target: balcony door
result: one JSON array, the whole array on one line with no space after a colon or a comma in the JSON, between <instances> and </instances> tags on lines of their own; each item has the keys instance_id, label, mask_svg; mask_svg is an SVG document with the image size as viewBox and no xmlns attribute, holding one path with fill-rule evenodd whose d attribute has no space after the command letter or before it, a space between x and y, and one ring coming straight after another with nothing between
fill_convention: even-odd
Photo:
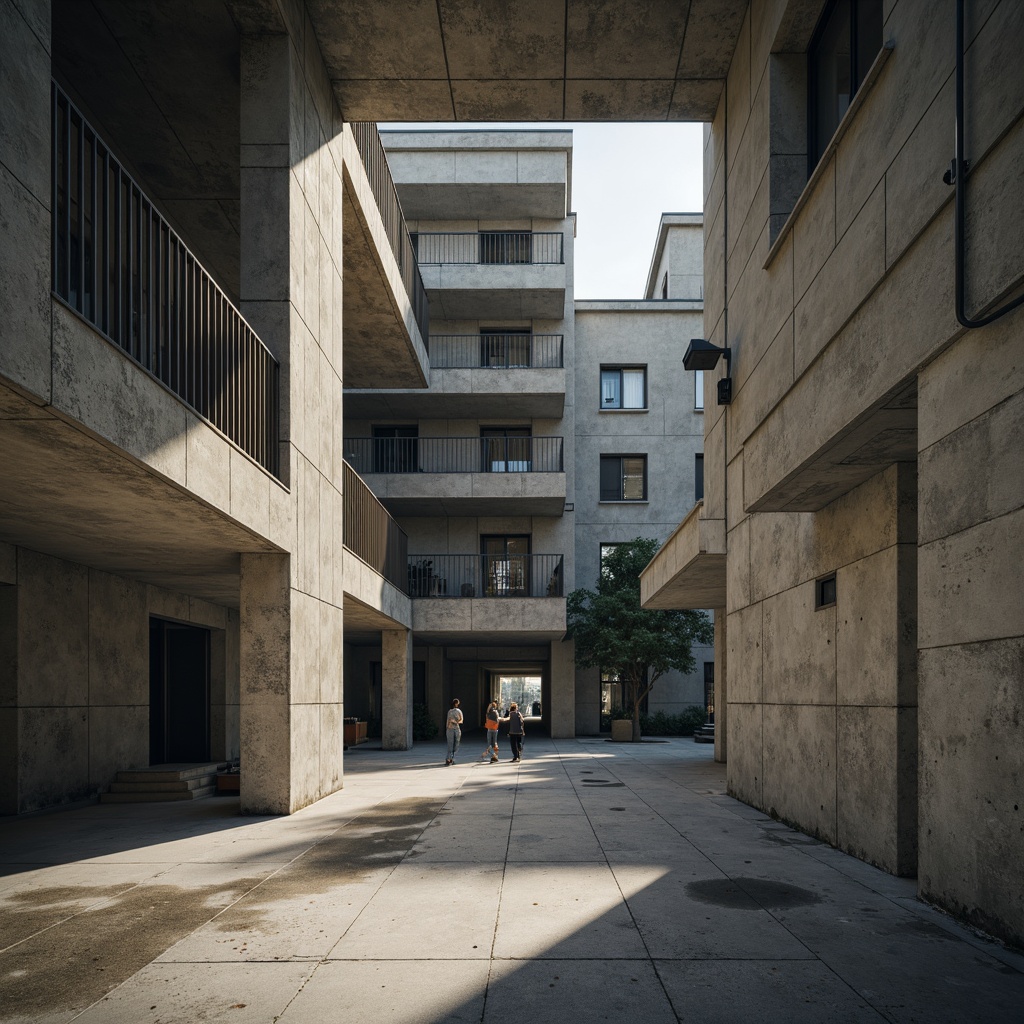
<instances>
[{"instance_id":1,"label":"balcony door","mask_svg":"<svg viewBox=\"0 0 1024 1024\"><path fill-rule=\"evenodd\" d=\"M378 426L373 428L373 473L407 473L416 472L418 468L418 427L414 425L390 426Z\"/></svg>"},{"instance_id":2,"label":"balcony door","mask_svg":"<svg viewBox=\"0 0 1024 1024\"><path fill-rule=\"evenodd\" d=\"M532 431L530 427L481 427L482 472L529 472L532 467Z\"/></svg>"},{"instance_id":3,"label":"balcony door","mask_svg":"<svg viewBox=\"0 0 1024 1024\"><path fill-rule=\"evenodd\" d=\"M500 328L498 329L481 329L481 366L488 368L525 368L531 366L531 328Z\"/></svg>"},{"instance_id":4,"label":"balcony door","mask_svg":"<svg viewBox=\"0 0 1024 1024\"><path fill-rule=\"evenodd\" d=\"M481 555L483 578L483 592L486 597L530 596L530 535L483 535L481 539Z\"/></svg>"}]
</instances>

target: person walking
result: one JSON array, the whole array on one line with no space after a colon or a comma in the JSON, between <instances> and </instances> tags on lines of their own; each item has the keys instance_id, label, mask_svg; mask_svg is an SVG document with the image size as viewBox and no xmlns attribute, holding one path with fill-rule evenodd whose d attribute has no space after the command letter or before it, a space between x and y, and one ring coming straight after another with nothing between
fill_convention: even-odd
<instances>
[{"instance_id":1,"label":"person walking","mask_svg":"<svg viewBox=\"0 0 1024 1024\"><path fill-rule=\"evenodd\" d=\"M523 741L525 732L523 716L518 709L518 704L514 701L510 706L508 718L509 726L509 738L513 756L510 761L515 762L521 761Z\"/></svg>"},{"instance_id":2,"label":"person walking","mask_svg":"<svg viewBox=\"0 0 1024 1024\"><path fill-rule=\"evenodd\" d=\"M486 712L485 719L487 746L481 758L486 761L489 754L491 763L497 762L499 758L498 753L498 740L499 714L496 702L491 702Z\"/></svg>"},{"instance_id":3,"label":"person walking","mask_svg":"<svg viewBox=\"0 0 1024 1024\"><path fill-rule=\"evenodd\" d=\"M445 763L446 766L454 764L456 755L461 741L461 724L463 720L463 714L459 708L460 703L459 699L454 699L447 714L446 722L447 756Z\"/></svg>"}]
</instances>

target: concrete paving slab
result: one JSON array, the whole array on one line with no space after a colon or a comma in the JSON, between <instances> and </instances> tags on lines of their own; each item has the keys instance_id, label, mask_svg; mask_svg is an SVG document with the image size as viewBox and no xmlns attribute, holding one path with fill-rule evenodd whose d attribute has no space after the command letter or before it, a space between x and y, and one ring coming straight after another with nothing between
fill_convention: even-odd
<instances>
[{"instance_id":1,"label":"concrete paving slab","mask_svg":"<svg viewBox=\"0 0 1024 1024\"><path fill-rule=\"evenodd\" d=\"M550 863L509 866L502 889L494 954L498 958L530 959L534 958L555 959L615 956L630 959L643 959L647 955L639 934L622 899L622 892L611 870L605 864L580 864Z\"/></svg>"},{"instance_id":2,"label":"concrete paving slab","mask_svg":"<svg viewBox=\"0 0 1024 1024\"><path fill-rule=\"evenodd\" d=\"M315 966L307 963L195 964L157 963L146 967L118 988L85 1011L77 1020L83 1024L190 1024L229 1021L233 1024L265 1024L278 1018Z\"/></svg>"},{"instance_id":3,"label":"concrete paving slab","mask_svg":"<svg viewBox=\"0 0 1024 1024\"><path fill-rule=\"evenodd\" d=\"M508 862L568 862L603 861L603 855L592 826L585 816L559 816L516 813L513 823L508 854Z\"/></svg>"},{"instance_id":4,"label":"concrete paving slab","mask_svg":"<svg viewBox=\"0 0 1024 1024\"><path fill-rule=\"evenodd\" d=\"M522 1024L527 1021L540 1022L636 1021L645 1024L675 1024L678 1019L652 965L644 960L585 959L581 960L546 959L542 961L496 962L489 981L483 1024Z\"/></svg>"},{"instance_id":5,"label":"concrete paving slab","mask_svg":"<svg viewBox=\"0 0 1024 1024\"><path fill-rule=\"evenodd\" d=\"M328 959L422 959L425 955L435 960L456 960L484 955L491 948L502 874L502 866L461 865L457 873L445 864L414 862L398 866L388 877L369 904L328 954ZM449 926L441 925L447 915L454 919ZM439 933L445 936L439 943Z\"/></svg>"},{"instance_id":6,"label":"concrete paving slab","mask_svg":"<svg viewBox=\"0 0 1024 1024\"><path fill-rule=\"evenodd\" d=\"M435 960L350 960L326 962L319 967L280 1019L281 1024L314 1021L330 1021L334 1024L364 1024L375 1021L386 1021L390 1024L478 1024L482 1017L490 965L489 956L478 959L442 962ZM446 939L444 920L438 916L435 943L443 943Z\"/></svg>"},{"instance_id":7,"label":"concrete paving slab","mask_svg":"<svg viewBox=\"0 0 1024 1024\"><path fill-rule=\"evenodd\" d=\"M474 813L466 815L449 815L431 823L411 849L408 856L421 862L499 864L504 862L508 847L512 815Z\"/></svg>"}]
</instances>

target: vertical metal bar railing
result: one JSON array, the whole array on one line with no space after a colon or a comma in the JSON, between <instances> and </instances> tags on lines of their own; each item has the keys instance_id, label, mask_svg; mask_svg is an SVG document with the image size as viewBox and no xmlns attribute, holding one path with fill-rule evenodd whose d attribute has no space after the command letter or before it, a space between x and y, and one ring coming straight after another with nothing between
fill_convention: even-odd
<instances>
[{"instance_id":1,"label":"vertical metal bar railing","mask_svg":"<svg viewBox=\"0 0 1024 1024\"><path fill-rule=\"evenodd\" d=\"M432 369L461 368L516 369L550 369L563 367L563 336L551 334L512 334L456 335L433 335L430 340L431 365Z\"/></svg>"},{"instance_id":2,"label":"vertical metal bar railing","mask_svg":"<svg viewBox=\"0 0 1024 1024\"><path fill-rule=\"evenodd\" d=\"M343 544L404 593L407 588L408 537L348 463L343 462Z\"/></svg>"},{"instance_id":3,"label":"vertical metal bar railing","mask_svg":"<svg viewBox=\"0 0 1024 1024\"><path fill-rule=\"evenodd\" d=\"M278 437L279 369L278 362L62 90L52 84L52 183L53 194L52 285L54 293L136 362L269 472L279 474Z\"/></svg>"},{"instance_id":4,"label":"vertical metal bar railing","mask_svg":"<svg viewBox=\"0 0 1024 1024\"><path fill-rule=\"evenodd\" d=\"M563 260L563 236L560 232L503 231L479 231L475 232L419 232L417 236L417 257L421 265L446 264L487 264L500 265L523 264L561 264Z\"/></svg>"},{"instance_id":5,"label":"vertical metal bar railing","mask_svg":"<svg viewBox=\"0 0 1024 1024\"><path fill-rule=\"evenodd\" d=\"M564 557L559 554L510 554L415 554L408 557L406 592L413 598L527 598L564 597Z\"/></svg>"},{"instance_id":6,"label":"vertical metal bar railing","mask_svg":"<svg viewBox=\"0 0 1024 1024\"><path fill-rule=\"evenodd\" d=\"M357 472L369 474L452 473L555 473L564 471L562 436L495 436L491 437L424 437L402 438L350 437L344 441L348 458Z\"/></svg>"},{"instance_id":7,"label":"vertical metal bar railing","mask_svg":"<svg viewBox=\"0 0 1024 1024\"><path fill-rule=\"evenodd\" d=\"M371 122L351 122L350 127L373 193L394 255L414 311L415 318L425 345L429 336L429 310L426 292L419 269L416 253L412 243L398 196L376 125Z\"/></svg>"}]
</instances>

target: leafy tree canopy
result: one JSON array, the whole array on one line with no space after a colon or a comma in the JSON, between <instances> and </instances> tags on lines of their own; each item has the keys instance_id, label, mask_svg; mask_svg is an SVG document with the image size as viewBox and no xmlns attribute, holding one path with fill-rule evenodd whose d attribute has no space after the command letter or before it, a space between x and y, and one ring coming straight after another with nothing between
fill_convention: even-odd
<instances>
[{"instance_id":1,"label":"leafy tree canopy","mask_svg":"<svg viewBox=\"0 0 1024 1024\"><path fill-rule=\"evenodd\" d=\"M653 610L640 607L640 574L660 547L656 540L639 538L616 546L603 558L596 591L581 588L570 593L567 600L568 627L575 644L575 660L578 667L597 667L616 674L626 686L633 717L633 740L639 740L639 705L658 679L671 668L687 674L695 668L691 645L713 644L713 625L704 612L691 610Z\"/></svg>"}]
</instances>

